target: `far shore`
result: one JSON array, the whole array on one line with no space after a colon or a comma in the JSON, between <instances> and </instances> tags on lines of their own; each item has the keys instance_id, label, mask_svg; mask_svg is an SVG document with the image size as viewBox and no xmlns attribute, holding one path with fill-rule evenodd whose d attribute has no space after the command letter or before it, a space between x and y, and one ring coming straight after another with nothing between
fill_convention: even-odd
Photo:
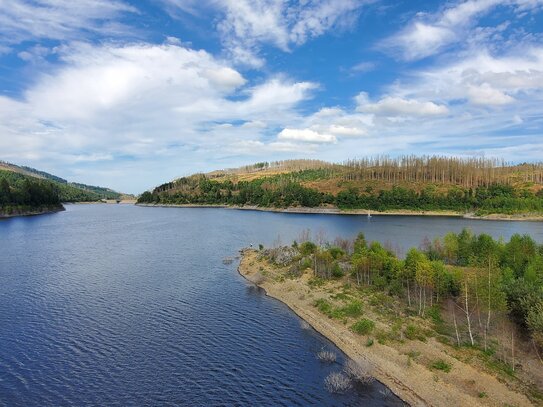
<instances>
[{"instance_id":1,"label":"far shore","mask_svg":"<svg viewBox=\"0 0 543 407\"><path fill-rule=\"evenodd\" d=\"M372 216L376 215L381 216L412 216L453 217L477 220L523 221L543 221L543 215L531 214L516 214L512 215L504 214L491 214L482 216L478 216L473 213L465 213L453 211L418 211L406 210L380 211L372 211L365 209L341 209L334 207L318 207L314 208L308 207L296 207L280 208L268 207L248 206L201 204L156 204L136 203L137 206L154 207L193 208L217 208L283 213L306 214L352 215L368 216L368 214Z\"/></svg>"},{"instance_id":2,"label":"far shore","mask_svg":"<svg viewBox=\"0 0 543 407\"><path fill-rule=\"evenodd\" d=\"M55 213L65 211L64 205L62 205L51 207L51 206L29 209L15 209L11 212L9 214L4 212L0 210L0 219L4 219L16 217L31 216L35 216L45 214Z\"/></svg>"}]
</instances>

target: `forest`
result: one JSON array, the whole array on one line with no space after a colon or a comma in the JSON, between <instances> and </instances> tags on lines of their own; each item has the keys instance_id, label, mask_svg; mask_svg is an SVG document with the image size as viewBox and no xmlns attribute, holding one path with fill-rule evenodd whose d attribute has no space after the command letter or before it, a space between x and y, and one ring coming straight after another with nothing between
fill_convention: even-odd
<instances>
[{"instance_id":1,"label":"forest","mask_svg":"<svg viewBox=\"0 0 543 407\"><path fill-rule=\"evenodd\" d=\"M4 161L0 161L0 171L8 171L12 173L16 173L34 179L43 179L51 182L56 185L59 191L60 198L62 202L70 202L97 201L101 199L121 199L122 194L108 188L83 184L68 181L62 178L34 168L26 166L20 166L10 163Z\"/></svg>"},{"instance_id":2,"label":"forest","mask_svg":"<svg viewBox=\"0 0 543 407\"><path fill-rule=\"evenodd\" d=\"M0 208L3 211L9 211L9 208L21 206L28 207L55 206L60 205L61 200L59 190L56 184L52 182L31 177L8 171L0 171Z\"/></svg>"},{"instance_id":3,"label":"forest","mask_svg":"<svg viewBox=\"0 0 543 407\"><path fill-rule=\"evenodd\" d=\"M336 280L359 288L384 295L379 299L379 307L385 308L392 298L403 304L400 313L434 321L437 338L454 346L468 346L480 349L486 357L494 359L512 373L516 368L515 348L517 342L529 342L534 355L542 362L543 340L543 245L538 244L528 235L513 235L509 241L497 240L486 234L476 235L466 229L457 234L450 233L433 241L426 239L419 248L411 248L403 259L397 256L394 250L377 242L367 242L363 234L359 234L355 240L337 239L330 243L320 236L312 240L308 231L288 248L277 245L270 249L259 248L274 264L287 265L289 278L298 278L308 269L312 269L314 278L309 285L323 281ZM342 318L343 311L320 299L314 306L332 318ZM415 338L428 335L415 326L411 326L402 335ZM399 334L393 333L392 340Z\"/></svg>"},{"instance_id":4,"label":"forest","mask_svg":"<svg viewBox=\"0 0 543 407\"><path fill-rule=\"evenodd\" d=\"M151 192L147 191L140 196L138 203L249 205L280 208L296 206L310 207L333 206L343 209L365 209L379 211L408 209L417 211L446 210L464 213L471 212L481 215L492 213L543 213L543 167L539 164L525 164L518 166L509 166L499 161L434 157L406 157L393 160L381 157L370 160L349 161L342 165L327 164L322 162L298 160L292 162L262 163L236 170L227 170L181 178L157 187Z\"/></svg>"}]
</instances>

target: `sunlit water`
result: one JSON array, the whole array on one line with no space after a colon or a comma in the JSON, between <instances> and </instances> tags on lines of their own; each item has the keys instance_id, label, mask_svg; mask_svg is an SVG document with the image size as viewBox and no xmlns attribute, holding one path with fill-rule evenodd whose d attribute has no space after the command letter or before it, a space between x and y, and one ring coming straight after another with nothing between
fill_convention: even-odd
<instances>
[{"instance_id":1,"label":"sunlit water","mask_svg":"<svg viewBox=\"0 0 543 407\"><path fill-rule=\"evenodd\" d=\"M218 405L338 405L391 406L402 405L397 398L383 396L384 387L378 383L368 387L358 387L344 395L330 395L322 385L328 373L340 370L344 357L337 348L312 330L302 329L298 318L282 304L267 297L237 274L237 263L223 265L222 258L236 255L239 249L250 244L288 243L306 229L332 239L337 236L353 237L362 230L368 238L387 242L400 251L419 244L425 236L432 237L467 227L507 238L514 233L529 233L539 241L543 240L541 223L478 221L448 218L358 216L302 215L214 209L149 208L115 205L76 205L62 213L0 221L0 406L130 406L159 405L207 406ZM337 352L338 362L329 366L321 363L314 356L322 347Z\"/></svg>"}]
</instances>

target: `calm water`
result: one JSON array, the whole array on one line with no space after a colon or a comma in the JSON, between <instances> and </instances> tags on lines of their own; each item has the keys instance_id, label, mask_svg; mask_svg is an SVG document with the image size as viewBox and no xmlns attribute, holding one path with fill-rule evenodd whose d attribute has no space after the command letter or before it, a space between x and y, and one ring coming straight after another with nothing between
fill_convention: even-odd
<instances>
[{"instance_id":1,"label":"calm water","mask_svg":"<svg viewBox=\"0 0 543 407\"><path fill-rule=\"evenodd\" d=\"M115 205L67 206L67 211L57 214L0 221L0 406L44 406L243 405L363 405L367 406L402 405L396 398L383 398L381 385L355 389L344 396L331 395L324 389L323 380L329 372L340 369L344 357L333 345L313 331L301 329L299 319L283 305L265 296L238 275L235 264L223 265L222 259L249 244L270 244L275 241L289 242L306 229L329 236L353 237L362 230L369 239L387 242L401 251L419 243L426 236L432 237L467 227L507 238L514 233L528 233L543 242L543 229L541 223L474 221L451 218L399 217L372 217L284 214L216 209L145 208ZM331 366L319 363L314 356L322 347L338 351L338 363Z\"/></svg>"}]
</instances>

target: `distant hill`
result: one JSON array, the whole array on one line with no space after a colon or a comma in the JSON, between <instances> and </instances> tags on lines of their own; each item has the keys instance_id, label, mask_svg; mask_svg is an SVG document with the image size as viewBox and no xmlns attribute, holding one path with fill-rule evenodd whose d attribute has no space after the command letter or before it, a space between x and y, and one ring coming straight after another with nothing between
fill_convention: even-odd
<instances>
[{"instance_id":1,"label":"distant hill","mask_svg":"<svg viewBox=\"0 0 543 407\"><path fill-rule=\"evenodd\" d=\"M73 202L98 201L103 199L118 200L125 198L131 198L132 196L115 191L111 189L102 187L70 182L62 178L40 170L25 166L19 166L8 162L0 161L0 172L7 171L17 173L24 176L46 180L54 183L58 189L61 202Z\"/></svg>"},{"instance_id":2,"label":"distant hill","mask_svg":"<svg viewBox=\"0 0 543 407\"><path fill-rule=\"evenodd\" d=\"M406 156L395 158L380 156L335 164L314 160L295 160L276 162L264 162L239 168L216 171L179 178L156 187L153 191L142 194L139 199L141 203L246 205L265 207L333 207L345 209L363 209L379 211L405 210L424 211L441 210L461 213L476 212L480 214L499 213L543 213L543 163L513 165L500 160L480 158L463 158L432 156Z\"/></svg>"}]
</instances>

